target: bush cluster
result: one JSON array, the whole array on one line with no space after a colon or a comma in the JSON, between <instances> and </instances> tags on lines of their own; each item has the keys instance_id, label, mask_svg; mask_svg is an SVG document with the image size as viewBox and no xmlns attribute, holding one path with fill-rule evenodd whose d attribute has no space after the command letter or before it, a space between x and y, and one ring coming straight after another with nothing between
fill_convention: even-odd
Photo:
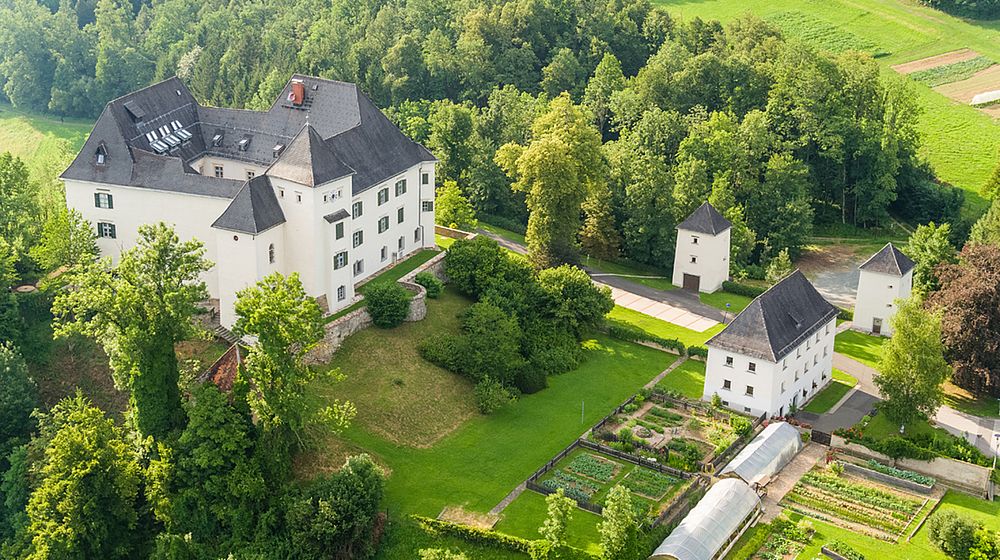
<instances>
[{"instance_id":1,"label":"bush cluster","mask_svg":"<svg viewBox=\"0 0 1000 560\"><path fill-rule=\"evenodd\" d=\"M606 320L607 333L612 337L630 342L649 342L670 350L673 350L680 354L685 351L685 345L676 339L666 339L652 335L643 330L623 322L611 319Z\"/></svg>"},{"instance_id":2,"label":"bush cluster","mask_svg":"<svg viewBox=\"0 0 1000 560\"><path fill-rule=\"evenodd\" d=\"M364 294L367 309L372 318L373 324L380 328L392 328L402 324L409 312L412 295L407 289L395 282L376 282L366 287Z\"/></svg>"},{"instance_id":3,"label":"bush cluster","mask_svg":"<svg viewBox=\"0 0 1000 560\"><path fill-rule=\"evenodd\" d=\"M435 299L440 296L444 289L444 284L438 277L426 270L415 275L414 282L424 287L428 298Z\"/></svg>"},{"instance_id":4,"label":"bush cluster","mask_svg":"<svg viewBox=\"0 0 1000 560\"><path fill-rule=\"evenodd\" d=\"M482 414L490 414L501 408L516 399L516 395L512 391L496 380L491 377L486 376L475 386L474 395L477 407Z\"/></svg>"},{"instance_id":5,"label":"bush cluster","mask_svg":"<svg viewBox=\"0 0 1000 560\"><path fill-rule=\"evenodd\" d=\"M566 266L536 272L522 259L510 256L494 241L483 235L472 239L456 241L449 249L445 262L445 271L455 288L478 301L461 316L462 334L427 338L418 348L423 357L441 367L468 377L478 384L488 377L493 381L481 388L482 400L477 394L477 403L483 412L492 411L501 400L492 382L525 393L533 393L547 387L547 376L576 369L582 359L580 340L584 333L600 324L613 306L609 291L597 288L583 270Z\"/></svg>"},{"instance_id":6,"label":"bush cluster","mask_svg":"<svg viewBox=\"0 0 1000 560\"><path fill-rule=\"evenodd\" d=\"M767 289L752 285L731 281L723 281L723 290L730 293L747 297L755 298L762 294Z\"/></svg>"},{"instance_id":7,"label":"bush cluster","mask_svg":"<svg viewBox=\"0 0 1000 560\"><path fill-rule=\"evenodd\" d=\"M708 349L703 346L690 346L686 349L688 357L699 357L707 359L708 353Z\"/></svg>"}]
</instances>

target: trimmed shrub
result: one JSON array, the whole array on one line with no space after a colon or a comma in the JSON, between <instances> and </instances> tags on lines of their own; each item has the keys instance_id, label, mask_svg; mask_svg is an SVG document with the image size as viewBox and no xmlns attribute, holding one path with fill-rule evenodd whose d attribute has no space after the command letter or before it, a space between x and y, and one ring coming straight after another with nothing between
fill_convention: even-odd
<instances>
[{"instance_id":1,"label":"trimmed shrub","mask_svg":"<svg viewBox=\"0 0 1000 560\"><path fill-rule=\"evenodd\" d=\"M402 286L395 282L377 282L365 287L364 297L368 311L372 318L373 324L380 328L392 328L401 324L405 319L409 311L412 294Z\"/></svg>"},{"instance_id":2,"label":"trimmed shrub","mask_svg":"<svg viewBox=\"0 0 1000 560\"><path fill-rule=\"evenodd\" d=\"M706 347L700 346L691 346L687 348L687 355L690 357L699 357L707 359L708 351Z\"/></svg>"},{"instance_id":3,"label":"trimmed shrub","mask_svg":"<svg viewBox=\"0 0 1000 560\"><path fill-rule=\"evenodd\" d=\"M497 278L508 260L507 256L495 241L485 236L478 236L471 239L461 239L454 242L448 250L445 259L445 272L451 282L460 292L477 299L492 281Z\"/></svg>"},{"instance_id":4,"label":"trimmed shrub","mask_svg":"<svg viewBox=\"0 0 1000 560\"><path fill-rule=\"evenodd\" d=\"M515 400L515 395L507 388L491 377L485 376L475 387L474 392L475 400L477 407L482 414L490 414L503 407Z\"/></svg>"},{"instance_id":5,"label":"trimmed shrub","mask_svg":"<svg viewBox=\"0 0 1000 560\"><path fill-rule=\"evenodd\" d=\"M544 372L530 367L525 367L516 373L514 380L514 384L522 393L531 394L539 391L547 387L547 377Z\"/></svg>"},{"instance_id":6,"label":"trimmed shrub","mask_svg":"<svg viewBox=\"0 0 1000 560\"><path fill-rule=\"evenodd\" d=\"M762 294L766 289L751 285L730 281L723 281L723 290L730 293L747 297L755 298Z\"/></svg>"},{"instance_id":7,"label":"trimmed shrub","mask_svg":"<svg viewBox=\"0 0 1000 560\"><path fill-rule=\"evenodd\" d=\"M532 549L532 541L525 539L490 530L415 515L411 517L420 525L420 527L431 535L444 535L459 538L471 543L495 547L502 549L529 554Z\"/></svg>"},{"instance_id":8,"label":"trimmed shrub","mask_svg":"<svg viewBox=\"0 0 1000 560\"><path fill-rule=\"evenodd\" d=\"M540 320L530 322L523 327L522 351L529 364L530 368L537 370L547 375L553 375L575 370L583 360L583 351L578 340L572 333L550 322Z\"/></svg>"},{"instance_id":9,"label":"trimmed shrub","mask_svg":"<svg viewBox=\"0 0 1000 560\"><path fill-rule=\"evenodd\" d=\"M935 514L928 520L929 540L950 557L959 560L967 560L969 556L969 551L976 543L975 534L980 525L969 519L950 511L942 511Z\"/></svg>"},{"instance_id":10,"label":"trimmed shrub","mask_svg":"<svg viewBox=\"0 0 1000 560\"><path fill-rule=\"evenodd\" d=\"M459 337L446 334L440 333L426 338L419 343L418 350L422 358L435 365L444 369L457 373L459 365L458 358L461 352L462 342Z\"/></svg>"},{"instance_id":11,"label":"trimmed shrub","mask_svg":"<svg viewBox=\"0 0 1000 560\"><path fill-rule=\"evenodd\" d=\"M415 274L414 282L424 287L427 293L427 297L433 299L438 298L444 289L444 283L432 273L425 271Z\"/></svg>"}]
</instances>

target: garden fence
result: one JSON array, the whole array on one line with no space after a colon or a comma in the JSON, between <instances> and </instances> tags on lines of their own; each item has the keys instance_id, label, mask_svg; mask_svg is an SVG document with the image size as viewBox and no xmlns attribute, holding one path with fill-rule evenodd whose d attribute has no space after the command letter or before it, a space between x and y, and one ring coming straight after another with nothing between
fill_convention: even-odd
<instances>
[{"instance_id":1,"label":"garden fence","mask_svg":"<svg viewBox=\"0 0 1000 560\"><path fill-rule=\"evenodd\" d=\"M752 421L750 432L739 438L725 450L713 458L710 463L706 466L707 470L717 473L741 450L758 434L758 429L767 418L766 412Z\"/></svg>"},{"instance_id":2,"label":"garden fence","mask_svg":"<svg viewBox=\"0 0 1000 560\"><path fill-rule=\"evenodd\" d=\"M696 496L700 499L699 494L703 493L708 484L708 480L705 476L698 475L692 484L683 492L672 501L650 524L650 528L663 524L668 524L678 522L692 509L697 502Z\"/></svg>"},{"instance_id":3,"label":"garden fence","mask_svg":"<svg viewBox=\"0 0 1000 560\"><path fill-rule=\"evenodd\" d=\"M578 441L579 445L585 448L605 454L630 463L652 469L675 477L684 478L690 478L693 474L664 464L631 454L620 451L599 443L597 443L584 439Z\"/></svg>"}]
</instances>

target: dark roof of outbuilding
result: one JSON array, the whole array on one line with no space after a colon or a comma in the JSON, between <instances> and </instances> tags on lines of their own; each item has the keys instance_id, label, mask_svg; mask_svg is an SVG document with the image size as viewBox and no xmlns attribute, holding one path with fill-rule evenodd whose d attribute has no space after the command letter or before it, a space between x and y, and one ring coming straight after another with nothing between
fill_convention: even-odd
<instances>
[{"instance_id":1,"label":"dark roof of outbuilding","mask_svg":"<svg viewBox=\"0 0 1000 560\"><path fill-rule=\"evenodd\" d=\"M247 181L235 196L228 207L212 226L216 228L255 235L263 232L285 222L285 218L275 195L270 179L265 175L259 175Z\"/></svg>"},{"instance_id":2,"label":"dark roof of outbuilding","mask_svg":"<svg viewBox=\"0 0 1000 560\"><path fill-rule=\"evenodd\" d=\"M324 216L324 219L329 223L334 223L345 219L349 217L351 214L344 209L340 209L333 213Z\"/></svg>"},{"instance_id":3,"label":"dark roof of outbuilding","mask_svg":"<svg viewBox=\"0 0 1000 560\"><path fill-rule=\"evenodd\" d=\"M288 101L291 80L267 111L257 111L201 107L179 79L171 78L109 102L80 153L61 177L69 179L136 186L230 198L240 189L226 184L230 180L213 178L176 180L180 175L151 179L153 175L172 172L171 167L157 160L162 159L177 160L173 169L188 172L191 162L203 156L214 156L266 166L276 165L275 147L282 146L284 156L302 130L312 128L306 138L304 160L294 151L278 169L278 175L293 175L291 168L299 168L306 159L314 165L311 173L313 185L321 184L321 179L353 173L352 190L355 195L421 162L436 160L426 149L405 136L354 84L298 75L291 78L302 81L306 92L304 104L297 106ZM146 134L166 125L173 131L175 120L190 134L190 138L163 155L157 155ZM108 156L104 165L96 165L96 151L103 141ZM135 155L140 151L156 157L152 159ZM221 135L220 143L211 142L216 135ZM136 184L137 178L143 178L143 184Z\"/></svg>"},{"instance_id":4,"label":"dark roof of outbuilding","mask_svg":"<svg viewBox=\"0 0 1000 560\"><path fill-rule=\"evenodd\" d=\"M837 316L838 309L827 301L806 278L801 271L796 270L756 298L721 332L708 341L709 345L776 363L807 338Z\"/></svg>"},{"instance_id":5,"label":"dark roof of outbuilding","mask_svg":"<svg viewBox=\"0 0 1000 560\"><path fill-rule=\"evenodd\" d=\"M314 127L307 122L266 172L267 176L282 178L300 184L312 187L355 173L353 169L348 166L333 152Z\"/></svg>"},{"instance_id":6,"label":"dark roof of outbuilding","mask_svg":"<svg viewBox=\"0 0 1000 560\"><path fill-rule=\"evenodd\" d=\"M233 344L223 355L204 372L199 377L200 382L206 382L210 381L217 386L220 391L225 392L231 391L234 385L242 360L241 352L239 344Z\"/></svg>"},{"instance_id":7,"label":"dark roof of outbuilding","mask_svg":"<svg viewBox=\"0 0 1000 560\"><path fill-rule=\"evenodd\" d=\"M678 225L676 229L681 229L711 235L716 235L731 227L731 223L724 217L709 203L705 202L700 206Z\"/></svg>"},{"instance_id":8,"label":"dark roof of outbuilding","mask_svg":"<svg viewBox=\"0 0 1000 560\"><path fill-rule=\"evenodd\" d=\"M901 277L913 269L915 265L914 261L901 252L891 243L887 243L882 249L858 267L862 270L886 274Z\"/></svg>"}]
</instances>

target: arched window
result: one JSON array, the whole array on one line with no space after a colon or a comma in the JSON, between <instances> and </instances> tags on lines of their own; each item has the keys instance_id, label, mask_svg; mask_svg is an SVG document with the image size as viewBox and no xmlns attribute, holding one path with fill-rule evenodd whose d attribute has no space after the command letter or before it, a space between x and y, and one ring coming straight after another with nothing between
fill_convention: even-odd
<instances>
[{"instance_id":1,"label":"arched window","mask_svg":"<svg viewBox=\"0 0 1000 560\"><path fill-rule=\"evenodd\" d=\"M276 258L275 251L275 247L273 243L269 245L269 262L274 265Z\"/></svg>"}]
</instances>

